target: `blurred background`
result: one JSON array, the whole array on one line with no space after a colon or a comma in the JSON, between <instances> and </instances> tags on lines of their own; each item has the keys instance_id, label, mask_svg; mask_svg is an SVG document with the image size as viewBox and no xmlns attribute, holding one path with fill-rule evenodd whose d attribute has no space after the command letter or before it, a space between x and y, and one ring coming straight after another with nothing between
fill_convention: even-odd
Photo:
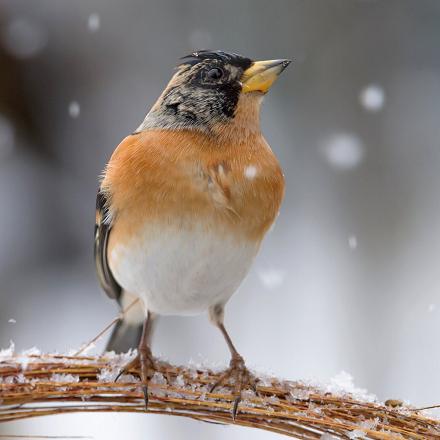
<instances>
[{"instance_id":1,"label":"blurred background","mask_svg":"<svg viewBox=\"0 0 440 440\"><path fill-rule=\"evenodd\" d=\"M286 199L279 218L251 272L227 308L226 325L250 367L288 378L314 378L325 381L345 370L354 376L356 384L383 398L402 398L416 405L440 404L440 272L438 263L440 251L440 114L440 3L435 0L223 0L0 0L0 348L15 342L18 351L34 346L46 351L67 351L94 337L119 311L98 287L92 258L94 213L97 178L118 142L137 127L168 81L178 58L198 48L231 50L257 59L290 58L295 60L266 98L262 113L262 129L284 168L287 182ZM151 434L186 439L204 435L214 438L275 438L274 434L233 427L227 428L161 416L79 414L39 419L0 426L0 434L83 435L99 439L144 438ZM226 366L229 354L220 334L203 316L192 318L163 318L155 336L155 352L175 362L202 361Z\"/></svg>"}]
</instances>

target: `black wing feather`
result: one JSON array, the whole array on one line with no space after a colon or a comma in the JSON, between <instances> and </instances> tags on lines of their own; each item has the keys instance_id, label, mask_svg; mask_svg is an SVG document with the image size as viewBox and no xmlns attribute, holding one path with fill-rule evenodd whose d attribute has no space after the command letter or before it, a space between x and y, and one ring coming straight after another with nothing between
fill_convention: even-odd
<instances>
[{"instance_id":1,"label":"black wing feather","mask_svg":"<svg viewBox=\"0 0 440 440\"><path fill-rule=\"evenodd\" d=\"M108 217L108 208L107 199L104 193L100 189L97 196L96 205L95 241L94 246L95 265L99 280L102 287L109 297L115 299L119 300L122 290L121 286L118 284L113 275L108 264L107 253L108 242L111 230L111 224Z\"/></svg>"}]
</instances>

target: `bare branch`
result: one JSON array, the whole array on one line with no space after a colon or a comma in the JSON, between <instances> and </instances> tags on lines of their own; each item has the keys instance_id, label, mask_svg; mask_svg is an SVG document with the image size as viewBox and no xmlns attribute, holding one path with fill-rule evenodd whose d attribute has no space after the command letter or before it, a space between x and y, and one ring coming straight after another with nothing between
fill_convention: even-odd
<instances>
[{"instance_id":1,"label":"bare branch","mask_svg":"<svg viewBox=\"0 0 440 440\"><path fill-rule=\"evenodd\" d=\"M364 438L384 440L399 439L440 440L440 421L427 417L423 412L394 402L394 406L381 404L371 399L344 392L329 392L324 387L260 376L257 395L251 390L245 391L235 424L267 430L299 439L312 440L323 438ZM136 370L122 377L120 382L113 382L119 370L132 354L123 355L107 354L101 357L50 355L24 356L9 354L0 358L0 422L10 421L39 416L77 412L128 412L145 413L142 393ZM232 424L231 409L234 399L229 388L221 388L215 393L209 393L210 386L219 378L219 372L197 367L180 367L157 361L157 370L149 385L150 399L148 413L164 414L223 424Z\"/></svg>"}]
</instances>

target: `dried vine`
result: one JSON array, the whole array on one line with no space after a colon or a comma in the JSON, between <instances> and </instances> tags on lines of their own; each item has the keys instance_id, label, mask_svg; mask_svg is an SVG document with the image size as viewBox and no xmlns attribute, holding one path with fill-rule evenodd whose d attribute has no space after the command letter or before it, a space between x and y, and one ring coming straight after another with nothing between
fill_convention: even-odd
<instances>
[{"instance_id":1,"label":"dried vine","mask_svg":"<svg viewBox=\"0 0 440 440\"><path fill-rule=\"evenodd\" d=\"M394 439L440 439L440 421L429 417L422 411L389 401L386 406L361 393L330 389L323 385L314 385L259 376L258 395L251 390L246 390L235 424L262 429L304 440L340 438L345 439L364 438L385 440ZM19 355L4 351L0 356L0 423L33 417L74 412L128 412L145 413L142 396L136 371L122 377L120 382L115 383L114 379L120 367L132 354L119 355L107 354L103 356ZM149 386L150 394L149 413L188 417L197 420L232 424L231 409L233 398L228 388L223 388L214 393L209 393L209 385L216 382L219 372L199 367L177 367L164 362L157 362L158 369Z\"/></svg>"}]
</instances>

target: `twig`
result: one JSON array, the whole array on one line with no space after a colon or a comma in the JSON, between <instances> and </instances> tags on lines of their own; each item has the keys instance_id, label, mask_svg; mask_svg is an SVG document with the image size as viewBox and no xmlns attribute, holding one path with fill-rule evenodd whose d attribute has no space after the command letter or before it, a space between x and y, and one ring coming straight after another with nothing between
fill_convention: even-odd
<instances>
[{"instance_id":1,"label":"twig","mask_svg":"<svg viewBox=\"0 0 440 440\"><path fill-rule=\"evenodd\" d=\"M121 311L119 315L117 316L107 325L92 339L82 347L81 346L80 350L75 353L74 356L78 356L82 353L89 347L93 344L100 338L113 326L120 320L121 320L128 311L141 300L137 299L136 299L128 305L125 309Z\"/></svg>"},{"instance_id":2,"label":"twig","mask_svg":"<svg viewBox=\"0 0 440 440\"><path fill-rule=\"evenodd\" d=\"M304 440L318 440L324 434L343 439L359 437L380 440L410 439L419 440L440 440L440 422L413 408L404 406L393 408L372 400L344 392L330 393L325 387L259 376L258 395L251 390L245 391L235 424L262 429ZM108 354L96 357L88 356L35 355L25 358L11 355L0 359L0 423L33 417L74 412L122 412L145 413L142 392L136 370L122 377L120 382L115 383L114 379L121 366L127 362L129 355ZM163 414L222 424L232 424L231 409L234 400L229 387L220 389L215 393L209 393L210 385L216 382L220 373L197 367L179 367L158 360L157 370L149 386L150 397L148 413Z\"/></svg>"}]
</instances>

